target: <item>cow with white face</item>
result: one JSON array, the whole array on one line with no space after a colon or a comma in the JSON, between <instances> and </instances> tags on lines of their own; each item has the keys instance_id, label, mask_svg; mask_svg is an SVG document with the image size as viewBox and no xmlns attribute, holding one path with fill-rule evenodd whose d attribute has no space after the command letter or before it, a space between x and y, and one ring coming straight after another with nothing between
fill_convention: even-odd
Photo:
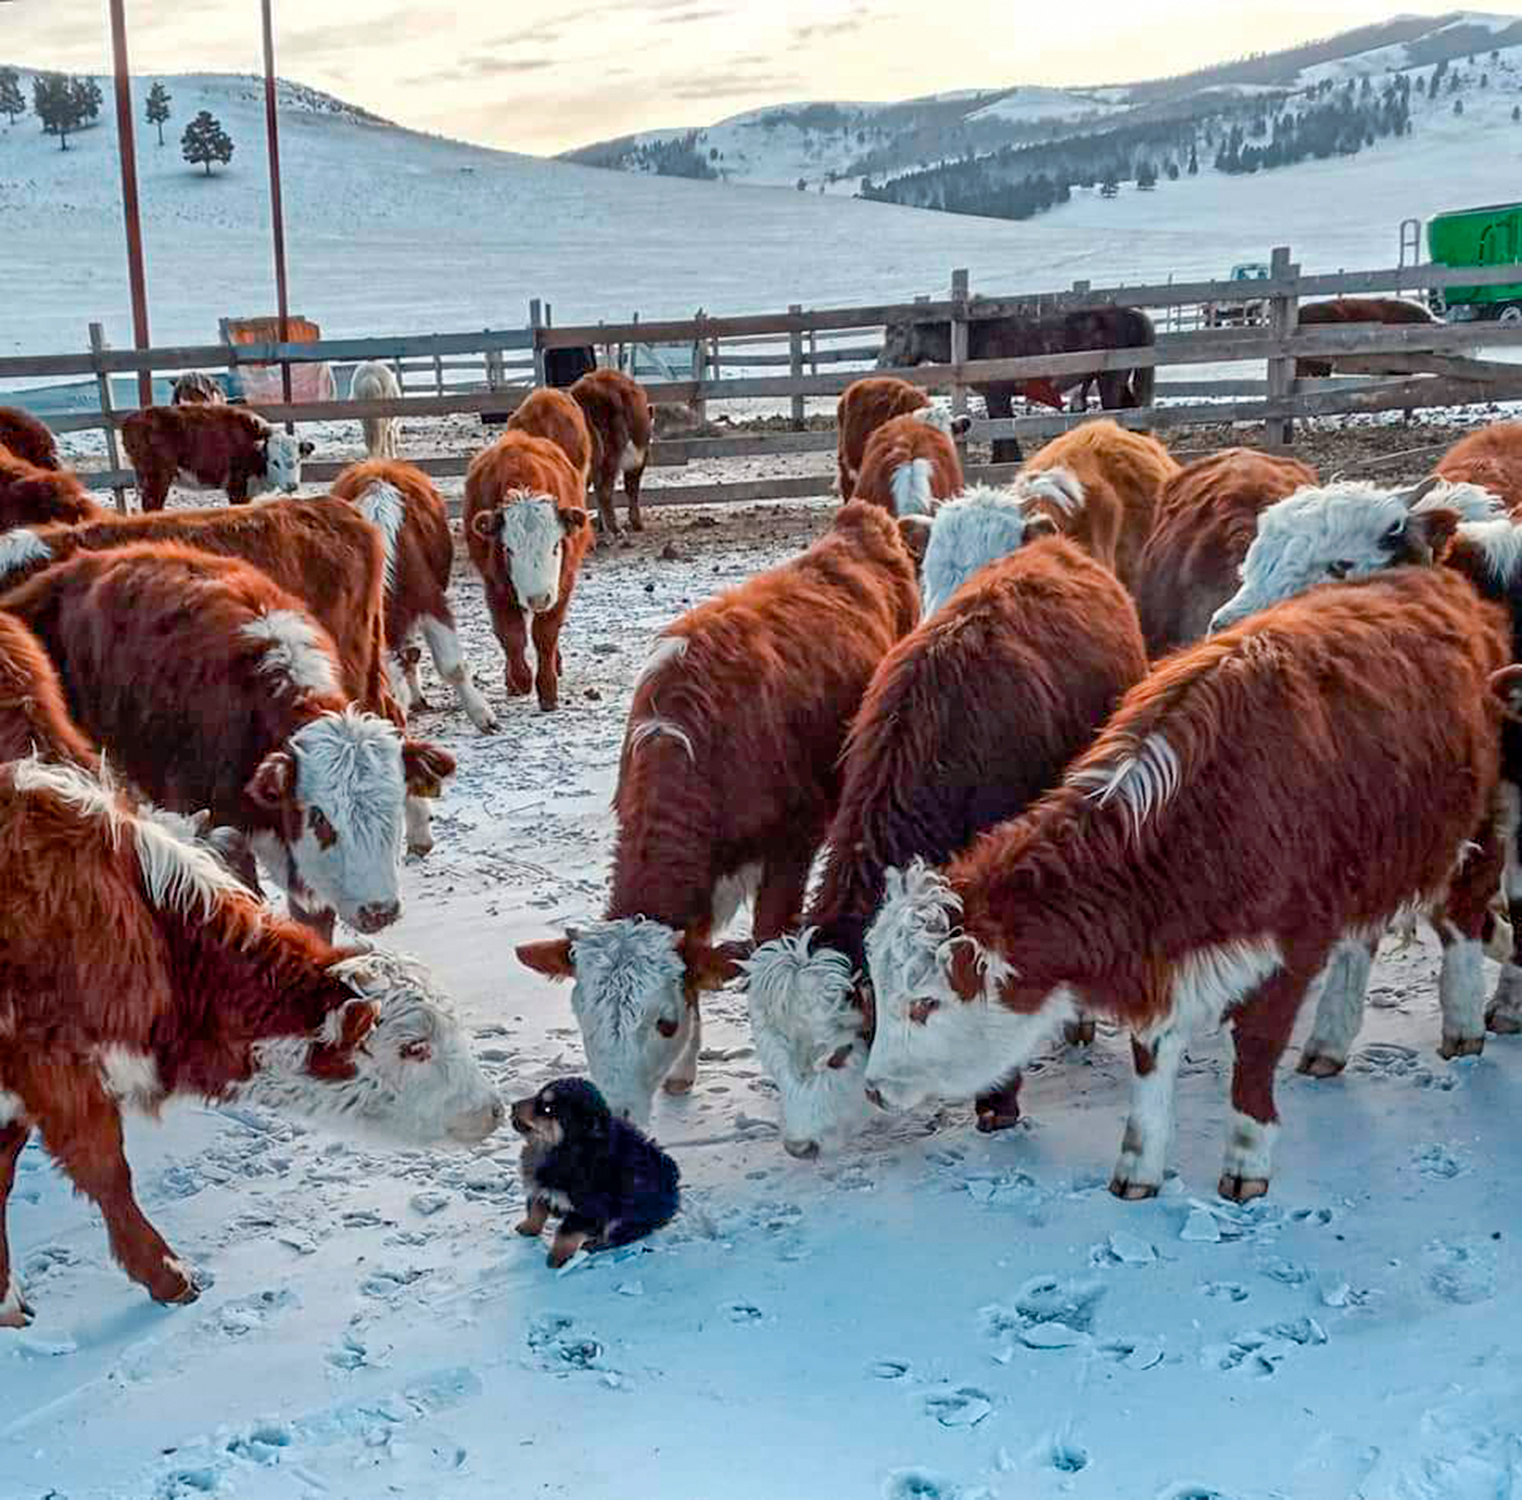
<instances>
[{"instance_id":1,"label":"cow with white face","mask_svg":"<svg viewBox=\"0 0 1522 1500\"><path fill-rule=\"evenodd\" d=\"M241 504L271 490L292 493L300 486L302 461L314 452L314 444L279 431L251 411L223 404L198 402L185 405L146 408L131 415L123 424L123 442L135 471L142 510L162 510L171 485L224 491L232 504Z\"/></svg>"},{"instance_id":2,"label":"cow with white face","mask_svg":"<svg viewBox=\"0 0 1522 1500\"><path fill-rule=\"evenodd\" d=\"M541 709L557 708L560 664L559 637L583 556L593 540L582 480L558 444L518 430L510 430L474 459L466 479L464 524L469 555L482 579L494 629L506 655L506 684L509 695L521 696L536 688ZM525 644L532 634L537 668L529 667Z\"/></svg>"},{"instance_id":3,"label":"cow with white face","mask_svg":"<svg viewBox=\"0 0 1522 1500\"><path fill-rule=\"evenodd\" d=\"M1082 504L1083 493L1061 469L1028 478L1022 476L1009 489L975 484L954 500L938 508L930 522L922 523L928 538L924 547L921 573L924 617L934 615L974 572L986 565L1041 537L1057 534L1057 525L1050 515L1028 510L1029 503L1039 498L1073 509Z\"/></svg>"}]
</instances>

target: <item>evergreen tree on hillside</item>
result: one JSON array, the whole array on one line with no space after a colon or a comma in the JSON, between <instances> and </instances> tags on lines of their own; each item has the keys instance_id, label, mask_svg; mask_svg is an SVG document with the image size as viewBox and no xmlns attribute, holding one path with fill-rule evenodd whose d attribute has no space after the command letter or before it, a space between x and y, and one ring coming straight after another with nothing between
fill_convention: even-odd
<instances>
[{"instance_id":1,"label":"evergreen tree on hillside","mask_svg":"<svg viewBox=\"0 0 1522 1500\"><path fill-rule=\"evenodd\" d=\"M17 117L24 113L26 108L25 99L20 86L19 75L16 69L12 67L0 68L0 112L6 115L10 124L14 124Z\"/></svg>"},{"instance_id":2,"label":"evergreen tree on hillside","mask_svg":"<svg viewBox=\"0 0 1522 1500\"><path fill-rule=\"evenodd\" d=\"M1155 189L1158 177L1156 169L1152 162L1147 159L1140 159L1136 165L1135 170L1135 180L1138 190L1149 191Z\"/></svg>"},{"instance_id":3,"label":"evergreen tree on hillside","mask_svg":"<svg viewBox=\"0 0 1522 1500\"><path fill-rule=\"evenodd\" d=\"M1197 149L1192 143L1187 168L1188 175L1193 176L1198 175L1199 167L1198 160Z\"/></svg>"},{"instance_id":4,"label":"evergreen tree on hillside","mask_svg":"<svg viewBox=\"0 0 1522 1500\"><path fill-rule=\"evenodd\" d=\"M202 110L186 128L182 138L182 156L191 165L204 165L209 177L214 162L226 165L232 160L234 144L224 131L220 122L207 111Z\"/></svg>"},{"instance_id":5,"label":"evergreen tree on hillside","mask_svg":"<svg viewBox=\"0 0 1522 1500\"><path fill-rule=\"evenodd\" d=\"M171 96L162 82L155 82L148 96L146 104L146 117L149 123L158 126L158 144L161 148L164 144L163 125L170 117Z\"/></svg>"},{"instance_id":6,"label":"evergreen tree on hillside","mask_svg":"<svg viewBox=\"0 0 1522 1500\"><path fill-rule=\"evenodd\" d=\"M1522 122L1522 106L1514 106L1511 115L1513 123Z\"/></svg>"},{"instance_id":7,"label":"evergreen tree on hillside","mask_svg":"<svg viewBox=\"0 0 1522 1500\"><path fill-rule=\"evenodd\" d=\"M1453 109L1454 116L1462 116L1464 112L1463 103L1462 99L1455 99Z\"/></svg>"},{"instance_id":8,"label":"evergreen tree on hillside","mask_svg":"<svg viewBox=\"0 0 1522 1500\"><path fill-rule=\"evenodd\" d=\"M57 73L43 73L33 79L33 95L34 107L43 125L44 133L58 134L62 150L68 150L67 140L70 133L75 132L98 117L102 101L101 89L92 78L69 76Z\"/></svg>"},{"instance_id":9,"label":"evergreen tree on hillside","mask_svg":"<svg viewBox=\"0 0 1522 1500\"><path fill-rule=\"evenodd\" d=\"M1118 195L1119 186L1116 171L1112 168L1107 170L1104 176L1100 191L1103 198L1114 198Z\"/></svg>"}]
</instances>

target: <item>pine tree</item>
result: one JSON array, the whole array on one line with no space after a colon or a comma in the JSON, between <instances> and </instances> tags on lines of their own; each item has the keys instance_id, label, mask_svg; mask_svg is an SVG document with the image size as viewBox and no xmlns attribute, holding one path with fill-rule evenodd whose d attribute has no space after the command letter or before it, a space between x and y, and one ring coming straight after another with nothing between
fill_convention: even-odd
<instances>
[{"instance_id":1,"label":"pine tree","mask_svg":"<svg viewBox=\"0 0 1522 1500\"><path fill-rule=\"evenodd\" d=\"M1143 191L1150 191L1155 188L1158 174L1155 167L1150 160L1143 159L1137 162L1134 175L1137 188Z\"/></svg>"},{"instance_id":2,"label":"pine tree","mask_svg":"<svg viewBox=\"0 0 1522 1500\"><path fill-rule=\"evenodd\" d=\"M1108 168L1105 173L1101 187L1101 196L1105 198L1113 198L1117 196L1119 188L1116 172L1113 168Z\"/></svg>"},{"instance_id":3,"label":"pine tree","mask_svg":"<svg viewBox=\"0 0 1522 1500\"><path fill-rule=\"evenodd\" d=\"M146 117L149 123L158 126L158 144L161 148L164 144L163 125L170 117L171 96L162 82L155 82L148 96L146 104Z\"/></svg>"},{"instance_id":4,"label":"pine tree","mask_svg":"<svg viewBox=\"0 0 1522 1500\"><path fill-rule=\"evenodd\" d=\"M62 150L68 150L67 136L98 117L102 101L101 89L92 78L69 76L57 73L43 73L33 79L34 108L42 122L45 132L59 135Z\"/></svg>"},{"instance_id":5,"label":"pine tree","mask_svg":"<svg viewBox=\"0 0 1522 1500\"><path fill-rule=\"evenodd\" d=\"M16 118L26 111L25 99L20 87L19 74L14 67L2 67L0 71L0 112L7 116L10 124L14 125Z\"/></svg>"},{"instance_id":6,"label":"pine tree","mask_svg":"<svg viewBox=\"0 0 1522 1500\"><path fill-rule=\"evenodd\" d=\"M234 149L233 143L224 130L220 122L204 109L186 128L182 138L182 154L187 163L204 165L209 177L213 162L230 163Z\"/></svg>"},{"instance_id":7,"label":"pine tree","mask_svg":"<svg viewBox=\"0 0 1522 1500\"><path fill-rule=\"evenodd\" d=\"M1195 145L1191 144L1191 148L1187 168L1188 175L1193 176L1198 175L1199 167L1197 151Z\"/></svg>"},{"instance_id":8,"label":"pine tree","mask_svg":"<svg viewBox=\"0 0 1522 1500\"><path fill-rule=\"evenodd\" d=\"M1462 99L1455 99L1453 109L1454 116L1462 116L1464 112Z\"/></svg>"},{"instance_id":9,"label":"pine tree","mask_svg":"<svg viewBox=\"0 0 1522 1500\"><path fill-rule=\"evenodd\" d=\"M1513 123L1522 122L1522 106L1514 106L1511 116Z\"/></svg>"}]
</instances>

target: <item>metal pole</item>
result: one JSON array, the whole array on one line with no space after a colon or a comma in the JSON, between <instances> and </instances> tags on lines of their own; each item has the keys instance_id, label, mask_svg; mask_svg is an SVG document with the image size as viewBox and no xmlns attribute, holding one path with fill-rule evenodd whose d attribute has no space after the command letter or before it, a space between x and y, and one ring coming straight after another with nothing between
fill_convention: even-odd
<instances>
[{"instance_id":1,"label":"metal pole","mask_svg":"<svg viewBox=\"0 0 1522 1500\"><path fill-rule=\"evenodd\" d=\"M128 255L129 282L132 301L135 349L146 350L151 346L135 157L135 144L131 89L123 0L110 0L121 182ZM139 405L143 407L152 405L152 372L145 368L138 372Z\"/></svg>"},{"instance_id":2,"label":"metal pole","mask_svg":"<svg viewBox=\"0 0 1522 1500\"><path fill-rule=\"evenodd\" d=\"M289 315L280 170L272 11L272 0L262 0L265 92L272 216L280 343L289 343ZM291 375L289 361L281 361L283 399L287 405L292 401ZM287 432L294 431L293 424L286 423Z\"/></svg>"}]
</instances>

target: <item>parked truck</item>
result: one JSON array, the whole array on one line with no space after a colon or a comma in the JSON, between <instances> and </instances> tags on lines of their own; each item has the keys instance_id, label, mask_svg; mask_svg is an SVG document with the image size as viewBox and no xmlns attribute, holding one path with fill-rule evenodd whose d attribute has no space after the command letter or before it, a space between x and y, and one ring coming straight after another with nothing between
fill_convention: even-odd
<instances>
[{"instance_id":1,"label":"parked truck","mask_svg":"<svg viewBox=\"0 0 1522 1500\"><path fill-rule=\"evenodd\" d=\"M1522 322L1522 202L1442 213L1432 217L1427 224L1428 253L1432 263L1454 268L1518 265L1519 278L1516 283L1471 287L1450 287L1432 297L1436 309L1449 321L1495 320L1509 323Z\"/></svg>"}]
</instances>

